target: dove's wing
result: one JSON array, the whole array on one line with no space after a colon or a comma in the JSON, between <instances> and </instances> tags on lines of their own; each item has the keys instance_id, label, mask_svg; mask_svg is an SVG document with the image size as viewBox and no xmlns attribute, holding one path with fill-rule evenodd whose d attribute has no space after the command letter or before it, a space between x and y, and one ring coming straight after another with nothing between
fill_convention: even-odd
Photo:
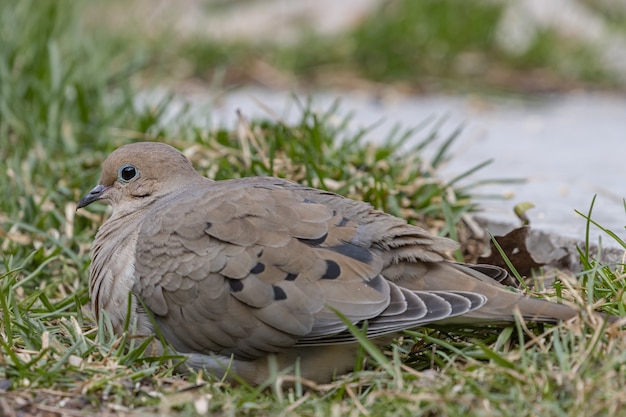
<instances>
[{"instance_id":1,"label":"dove's wing","mask_svg":"<svg viewBox=\"0 0 626 417\"><path fill-rule=\"evenodd\" d=\"M155 204L145 217L137 240L135 273L137 278L134 292L140 296L153 314L167 340L180 352L213 352L251 359L294 346L347 342L353 339L335 310L356 324L368 319L367 334L373 337L466 313L483 305L487 299L482 295L466 291L419 291L406 289L388 280L381 274L391 245L397 248L413 246L413 260L442 260L442 255L436 249L445 249L449 244L404 221L374 210L369 205L281 180L258 178L217 182L181 191Z\"/></svg>"}]
</instances>

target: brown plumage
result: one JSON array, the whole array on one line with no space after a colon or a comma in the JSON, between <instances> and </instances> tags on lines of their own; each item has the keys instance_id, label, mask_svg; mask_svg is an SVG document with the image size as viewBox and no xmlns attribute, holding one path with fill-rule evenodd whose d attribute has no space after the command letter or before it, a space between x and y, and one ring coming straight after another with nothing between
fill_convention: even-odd
<instances>
[{"instance_id":1,"label":"brown plumage","mask_svg":"<svg viewBox=\"0 0 626 417\"><path fill-rule=\"evenodd\" d=\"M356 350L355 340L335 311L356 323L367 321L367 335L384 344L403 330L426 325L482 324L511 322L517 309L526 320L552 322L574 318L578 311L562 305L523 296L499 284L494 278L503 273L498 267L462 265L449 261L445 254L457 244L363 203L277 178L257 177L214 182L198 174L183 154L166 144L146 142L122 146L104 161L100 181L78 204L79 209L99 200L113 206L112 216L100 227L93 245L90 284L91 303L96 315L106 310L117 332L123 330L131 292L131 322L137 334L152 335L154 322L166 340L177 352L187 356L186 367L203 368L219 377L228 369L252 383L262 383L268 375L268 356L273 355L280 370L299 362L301 376L322 382L353 367ZM144 304L154 320L143 309Z\"/></svg>"}]
</instances>

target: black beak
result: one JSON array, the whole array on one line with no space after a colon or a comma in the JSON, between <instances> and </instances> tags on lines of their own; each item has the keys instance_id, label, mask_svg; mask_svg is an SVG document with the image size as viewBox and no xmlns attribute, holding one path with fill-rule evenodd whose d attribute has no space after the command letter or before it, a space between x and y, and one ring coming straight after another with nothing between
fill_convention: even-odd
<instances>
[{"instance_id":1,"label":"black beak","mask_svg":"<svg viewBox=\"0 0 626 417\"><path fill-rule=\"evenodd\" d=\"M103 185L97 185L86 195L78 202L77 209L83 208L92 203L102 198L103 192L108 188Z\"/></svg>"}]
</instances>

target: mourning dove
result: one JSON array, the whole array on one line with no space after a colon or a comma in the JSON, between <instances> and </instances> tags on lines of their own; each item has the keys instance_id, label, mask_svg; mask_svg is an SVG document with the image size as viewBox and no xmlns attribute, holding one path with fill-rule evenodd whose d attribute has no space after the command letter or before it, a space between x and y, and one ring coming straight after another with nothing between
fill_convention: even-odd
<instances>
[{"instance_id":1,"label":"mourning dove","mask_svg":"<svg viewBox=\"0 0 626 417\"><path fill-rule=\"evenodd\" d=\"M185 366L205 370L218 377L234 374L255 385L269 377L269 361L278 370L298 368L299 375L321 383L350 370L355 364L358 342L337 313L359 326L366 324L366 335L378 343L387 343L406 329L430 325L470 325L512 322L517 310L525 320L552 322L574 318L578 312L570 307L521 295L495 281L506 272L497 267L482 265L463 265L450 261L445 254L458 245L364 203L278 178L259 177L214 181L199 175L185 156L169 145L144 141L120 147L103 162L99 184L78 202L79 209L99 200L113 207L112 216L100 227L93 244L90 277L91 303L97 317L105 310L117 332L122 332L127 318L138 335L150 336L158 332L176 352L187 357Z\"/></svg>"}]
</instances>

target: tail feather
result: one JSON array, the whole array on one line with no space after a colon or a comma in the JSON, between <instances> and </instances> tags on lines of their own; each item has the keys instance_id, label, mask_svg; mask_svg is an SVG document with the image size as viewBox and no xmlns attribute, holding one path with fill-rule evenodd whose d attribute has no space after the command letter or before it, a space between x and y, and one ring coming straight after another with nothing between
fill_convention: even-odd
<instances>
[{"instance_id":1,"label":"tail feather","mask_svg":"<svg viewBox=\"0 0 626 417\"><path fill-rule=\"evenodd\" d=\"M485 324L514 321L517 313L526 321L546 323L555 323L571 319L579 315L579 310L566 305L535 298L531 298L523 295L511 292L501 294L497 297L490 298L488 302L481 308L475 311L468 313L465 317L472 319L474 323L478 324L484 321Z\"/></svg>"},{"instance_id":2,"label":"tail feather","mask_svg":"<svg viewBox=\"0 0 626 417\"><path fill-rule=\"evenodd\" d=\"M547 323L554 323L570 319L579 315L579 310L565 305L526 296L510 287L503 285L498 282L502 280L503 271L499 268L492 268L441 262L434 264L428 264L428 272L420 274L419 278L401 280L400 285L416 290L447 291L466 291L484 295L487 301L483 306L457 317L449 317L438 324L461 324L484 325L502 323L508 323L514 321L518 310L524 320Z\"/></svg>"}]
</instances>

